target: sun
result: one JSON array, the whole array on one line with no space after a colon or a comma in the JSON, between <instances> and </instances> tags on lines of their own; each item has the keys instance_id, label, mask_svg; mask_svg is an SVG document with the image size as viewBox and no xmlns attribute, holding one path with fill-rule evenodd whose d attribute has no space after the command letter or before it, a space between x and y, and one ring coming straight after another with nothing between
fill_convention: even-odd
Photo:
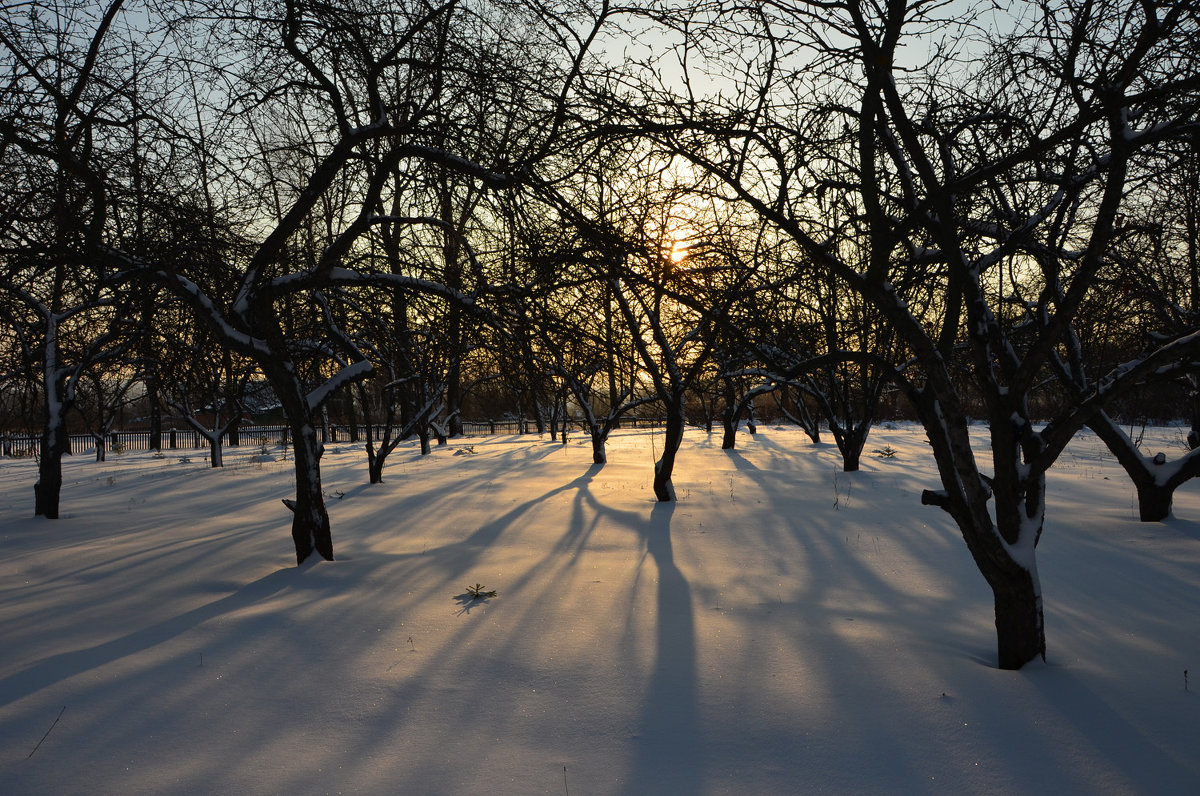
<instances>
[{"instance_id":1,"label":"sun","mask_svg":"<svg viewBox=\"0 0 1200 796\"><path fill-rule=\"evenodd\" d=\"M672 264L678 264L687 258L697 239L697 233L691 228L684 226L679 226L669 231L665 245L666 256Z\"/></svg>"},{"instance_id":2,"label":"sun","mask_svg":"<svg viewBox=\"0 0 1200 796\"><path fill-rule=\"evenodd\" d=\"M677 240L672 240L670 244L668 257L673 264L677 264L683 260L688 256L688 250L690 245L687 241Z\"/></svg>"}]
</instances>

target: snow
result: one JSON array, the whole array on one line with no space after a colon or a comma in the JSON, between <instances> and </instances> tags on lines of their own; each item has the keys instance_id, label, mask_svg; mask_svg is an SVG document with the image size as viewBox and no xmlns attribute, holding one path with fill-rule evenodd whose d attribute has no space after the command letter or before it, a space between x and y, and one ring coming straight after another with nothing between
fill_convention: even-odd
<instances>
[{"instance_id":1,"label":"snow","mask_svg":"<svg viewBox=\"0 0 1200 796\"><path fill-rule=\"evenodd\" d=\"M316 411L328 398L335 391L371 373L373 369L373 363L368 359L363 359L343 367L335 374L309 393L307 399L310 411Z\"/></svg>"},{"instance_id":2,"label":"snow","mask_svg":"<svg viewBox=\"0 0 1200 796\"><path fill-rule=\"evenodd\" d=\"M422 458L408 442L391 455L383 484L369 485L362 446L329 445L321 464L338 560L295 568L285 498L292 496L292 454L275 448L276 461L254 461L262 447L230 448L223 470L152 454L115 454L99 464L82 452L64 461L63 520L32 518L33 460L0 459L0 789L5 793L767 794L772 793L1196 793L1200 765L1200 496L1191 482L1180 489L1170 521L1139 524L1132 485L1098 439L1082 433L1049 474L1047 523L1038 552L1049 654L1016 673L996 669L991 597L945 511L919 505L920 489L938 485L923 432L903 426L873 431L872 446L896 450L891 458L864 456L862 472L843 474L835 446L810 443L801 430L764 427L721 452L721 434L688 429L673 477L678 504L652 500L653 450L662 448L662 432L613 431L607 465L593 465L586 436L565 445L530 436L463 439ZM1180 431L1148 430L1146 444L1171 449ZM476 582L499 595L486 601L461 598Z\"/></svg>"}]
</instances>

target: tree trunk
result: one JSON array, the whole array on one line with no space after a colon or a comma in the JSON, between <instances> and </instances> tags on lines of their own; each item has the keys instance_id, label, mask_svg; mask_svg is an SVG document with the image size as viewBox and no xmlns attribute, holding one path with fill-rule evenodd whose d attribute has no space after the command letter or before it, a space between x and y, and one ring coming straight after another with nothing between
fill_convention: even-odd
<instances>
[{"instance_id":1,"label":"tree trunk","mask_svg":"<svg viewBox=\"0 0 1200 796\"><path fill-rule=\"evenodd\" d=\"M723 426L722 450L731 450L735 449L736 443L736 428L732 423L726 422Z\"/></svg>"},{"instance_id":2,"label":"tree trunk","mask_svg":"<svg viewBox=\"0 0 1200 796\"><path fill-rule=\"evenodd\" d=\"M607 462L605 443L605 436L598 429L593 429L591 435L591 440L594 464L606 464Z\"/></svg>"},{"instance_id":3,"label":"tree trunk","mask_svg":"<svg viewBox=\"0 0 1200 796\"><path fill-rule=\"evenodd\" d=\"M856 425L850 425L843 427L831 419L829 425L840 453L843 455L843 472L855 472L859 470L861 461L861 456L870 432L871 424L870 420L864 420Z\"/></svg>"},{"instance_id":4,"label":"tree trunk","mask_svg":"<svg viewBox=\"0 0 1200 796\"><path fill-rule=\"evenodd\" d=\"M998 664L1001 669L1014 670L1022 668L1025 664L1040 656L1044 659L1046 650L1042 602L1040 587L1034 574L1025 569L1006 578L1002 583L993 583L993 587L998 648Z\"/></svg>"},{"instance_id":5,"label":"tree trunk","mask_svg":"<svg viewBox=\"0 0 1200 796\"><path fill-rule=\"evenodd\" d=\"M1159 522L1169 518L1172 509L1174 486L1160 484L1152 480L1146 481L1135 481L1137 493L1140 522Z\"/></svg>"},{"instance_id":6,"label":"tree trunk","mask_svg":"<svg viewBox=\"0 0 1200 796\"><path fill-rule=\"evenodd\" d=\"M866 443L869 431L869 425L865 424L852 429L840 439L840 445L843 461L843 472L854 472L859 471L862 452Z\"/></svg>"},{"instance_id":7,"label":"tree trunk","mask_svg":"<svg viewBox=\"0 0 1200 796\"><path fill-rule=\"evenodd\" d=\"M297 564L304 563L314 552L326 560L334 560L329 518L322 491L319 463L319 446L314 428L310 425L293 425L296 483L296 500L288 504L293 513L292 534L295 547Z\"/></svg>"},{"instance_id":8,"label":"tree trunk","mask_svg":"<svg viewBox=\"0 0 1200 796\"><path fill-rule=\"evenodd\" d=\"M59 516L59 506L62 482L61 459L63 452L61 445L53 440L54 435L49 429L43 432L39 472L39 479L35 486L35 515L57 520Z\"/></svg>"},{"instance_id":9,"label":"tree trunk","mask_svg":"<svg viewBox=\"0 0 1200 796\"><path fill-rule=\"evenodd\" d=\"M534 420L537 433L540 437L546 433L546 425L544 412L540 401L535 394L533 400Z\"/></svg>"},{"instance_id":10,"label":"tree trunk","mask_svg":"<svg viewBox=\"0 0 1200 796\"><path fill-rule=\"evenodd\" d=\"M285 435L291 430L296 486L295 500L284 500L285 505L293 512L292 532L297 564L304 563L314 552L327 560L333 560L333 552L330 523L323 496L319 463L322 448L318 440L313 411L310 407L306 393L288 357L259 360L259 365L282 405L288 424L285 428Z\"/></svg>"},{"instance_id":11,"label":"tree trunk","mask_svg":"<svg viewBox=\"0 0 1200 796\"><path fill-rule=\"evenodd\" d=\"M671 479L676 455L683 439L685 419L682 406L682 396L679 396L668 408L664 439L664 447L662 455L655 465L653 488L657 501L668 502L676 500L675 492Z\"/></svg>"},{"instance_id":12,"label":"tree trunk","mask_svg":"<svg viewBox=\"0 0 1200 796\"><path fill-rule=\"evenodd\" d=\"M210 450L210 464L211 468L219 468L223 467L223 450L221 440L221 435L214 432L208 439Z\"/></svg>"},{"instance_id":13,"label":"tree trunk","mask_svg":"<svg viewBox=\"0 0 1200 796\"><path fill-rule=\"evenodd\" d=\"M151 384L147 386L150 404L149 415L149 449L154 452L162 449L162 414L156 385L151 379Z\"/></svg>"},{"instance_id":14,"label":"tree trunk","mask_svg":"<svg viewBox=\"0 0 1200 796\"><path fill-rule=\"evenodd\" d=\"M369 484L375 484L382 483L382 471L384 464L385 457L377 453L370 442L365 446L368 458Z\"/></svg>"},{"instance_id":15,"label":"tree trunk","mask_svg":"<svg viewBox=\"0 0 1200 796\"><path fill-rule=\"evenodd\" d=\"M732 380L726 378L724 387L725 403L725 408L722 415L723 433L722 450L730 450L735 449L737 424L736 409L736 397Z\"/></svg>"},{"instance_id":16,"label":"tree trunk","mask_svg":"<svg viewBox=\"0 0 1200 796\"><path fill-rule=\"evenodd\" d=\"M62 480L61 460L63 455L69 453L70 447L64 418L66 404L60 395L61 383L49 378L45 384L47 395L46 407L47 417L41 440L39 471L39 479L35 487L35 516L43 516L49 519L58 519Z\"/></svg>"}]
</instances>

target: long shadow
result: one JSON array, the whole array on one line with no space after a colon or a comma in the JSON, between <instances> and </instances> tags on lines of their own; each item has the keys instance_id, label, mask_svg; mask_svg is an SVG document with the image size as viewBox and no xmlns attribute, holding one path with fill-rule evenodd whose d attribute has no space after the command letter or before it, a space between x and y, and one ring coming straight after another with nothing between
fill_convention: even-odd
<instances>
[{"instance_id":1,"label":"long shadow","mask_svg":"<svg viewBox=\"0 0 1200 796\"><path fill-rule=\"evenodd\" d=\"M736 469L743 472L754 473L760 473L762 469L746 458L741 452L735 448L724 450L728 457L734 464Z\"/></svg>"},{"instance_id":2,"label":"long shadow","mask_svg":"<svg viewBox=\"0 0 1200 796\"><path fill-rule=\"evenodd\" d=\"M1073 727L1088 739L1121 772L1136 776L1136 772L1154 772L1160 782L1184 783L1190 780L1193 775L1163 750L1158 748L1141 732L1108 706L1103 696L1094 692L1072 672L1051 667L1028 678L1042 693L1047 705L1057 709L1063 721Z\"/></svg>"},{"instance_id":3,"label":"long shadow","mask_svg":"<svg viewBox=\"0 0 1200 796\"><path fill-rule=\"evenodd\" d=\"M255 604L294 584L307 568L289 567L271 573L222 598L161 622L100 644L43 658L0 680L0 708L52 685L154 647L180 635L211 619Z\"/></svg>"},{"instance_id":4,"label":"long shadow","mask_svg":"<svg viewBox=\"0 0 1200 796\"><path fill-rule=\"evenodd\" d=\"M532 508L558 494L567 492L586 491L587 485L604 466L592 463L585 472L568 483L533 497L509 510L495 519L481 526L458 545L469 547L487 547L495 543L503 533Z\"/></svg>"},{"instance_id":5,"label":"long shadow","mask_svg":"<svg viewBox=\"0 0 1200 796\"><path fill-rule=\"evenodd\" d=\"M656 503L650 516L646 537L647 551L658 569L656 657L643 705L643 713L629 793L646 794L660 793L669 794L699 793L705 778L703 746L697 713L698 687L695 625L689 584L675 563L670 534L670 522L676 503Z\"/></svg>"}]
</instances>

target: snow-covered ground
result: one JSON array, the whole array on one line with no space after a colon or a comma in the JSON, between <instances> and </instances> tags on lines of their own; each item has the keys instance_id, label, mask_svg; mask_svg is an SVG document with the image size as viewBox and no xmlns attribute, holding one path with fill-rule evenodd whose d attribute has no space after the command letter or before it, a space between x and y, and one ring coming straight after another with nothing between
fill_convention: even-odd
<instances>
[{"instance_id":1,"label":"snow-covered ground","mask_svg":"<svg viewBox=\"0 0 1200 796\"><path fill-rule=\"evenodd\" d=\"M290 460L252 461L257 449L230 450L225 470L207 470L202 456L121 455L99 465L83 453L67 461L61 521L33 519L34 463L0 459L0 793L24 793L688 794L895 793L1200 794L1200 490L1191 483L1179 491L1172 520L1139 524L1131 484L1095 436L1081 435L1051 474L1048 519L1039 554L1050 657L1015 673L996 670L990 595L946 514L918 504L920 490L938 485L922 431L904 426L874 431L868 450L894 449L895 456L867 455L861 473L843 474L833 445L813 445L797 430L769 428L740 436L736 453L719 450L720 435L688 430L676 473L677 505L655 504L648 482L660 433L617 432L607 466L593 466L587 441L577 435L566 446L527 436L464 440L421 458L411 446L392 454L382 485L368 486L362 448L332 446L323 462L338 561L295 568L289 533ZM1179 452L1180 432L1164 428L1149 449ZM461 596L476 582L499 595L477 602Z\"/></svg>"}]
</instances>

